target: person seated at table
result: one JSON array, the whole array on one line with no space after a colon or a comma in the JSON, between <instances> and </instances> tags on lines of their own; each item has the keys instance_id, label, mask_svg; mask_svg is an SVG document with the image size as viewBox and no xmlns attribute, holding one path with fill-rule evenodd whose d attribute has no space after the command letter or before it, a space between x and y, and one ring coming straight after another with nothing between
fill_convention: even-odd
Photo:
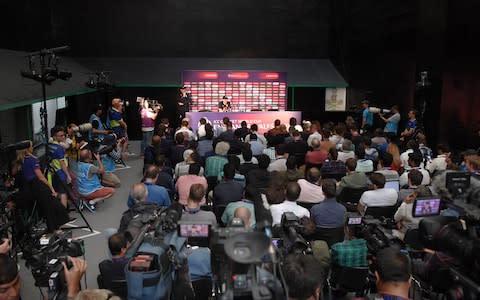
<instances>
[{"instance_id":1,"label":"person seated at table","mask_svg":"<svg viewBox=\"0 0 480 300\"><path fill-rule=\"evenodd\" d=\"M219 106L218 107L220 112L227 112L232 110L231 102L229 100L227 96L223 96L222 101L219 102Z\"/></svg>"}]
</instances>

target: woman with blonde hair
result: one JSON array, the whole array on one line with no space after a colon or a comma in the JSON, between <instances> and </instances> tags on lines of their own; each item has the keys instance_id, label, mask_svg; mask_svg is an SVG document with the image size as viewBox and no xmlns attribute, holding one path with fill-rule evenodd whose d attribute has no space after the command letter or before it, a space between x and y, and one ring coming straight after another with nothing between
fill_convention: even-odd
<instances>
[{"instance_id":1,"label":"woman with blonde hair","mask_svg":"<svg viewBox=\"0 0 480 300\"><path fill-rule=\"evenodd\" d=\"M387 148L386 152L392 155L393 159L393 161L391 165L391 169L397 171L400 169L401 165L400 152L399 148L396 144L392 143L389 143L387 147Z\"/></svg>"}]
</instances>

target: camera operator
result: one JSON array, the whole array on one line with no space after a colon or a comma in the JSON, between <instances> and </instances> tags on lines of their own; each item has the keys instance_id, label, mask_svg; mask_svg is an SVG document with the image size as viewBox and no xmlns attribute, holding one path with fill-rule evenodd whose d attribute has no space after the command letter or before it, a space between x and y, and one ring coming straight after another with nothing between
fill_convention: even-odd
<instances>
[{"instance_id":1,"label":"camera operator","mask_svg":"<svg viewBox=\"0 0 480 300\"><path fill-rule=\"evenodd\" d=\"M86 204L89 210L93 212L96 211L96 204L97 202L108 198L112 196L115 190L110 187L105 187L101 185L100 178L99 176L104 174L105 170L102 162L99 153L94 154L98 167L93 164L92 155L91 151L88 149L83 149L80 153L80 161L78 164L77 178L79 193L87 202Z\"/></svg>"},{"instance_id":2,"label":"camera operator","mask_svg":"<svg viewBox=\"0 0 480 300\"><path fill-rule=\"evenodd\" d=\"M48 154L50 161L50 167L51 169L49 173L53 178L53 185L59 196L61 202L64 207L67 207L68 196L67 195L67 190L72 181L72 179L68 170L68 160L66 159L66 155L65 150L61 144L65 142L65 129L61 126L54 126L51 131L51 135L53 140L48 145ZM52 170L54 173L53 175Z\"/></svg>"},{"instance_id":3,"label":"camera operator","mask_svg":"<svg viewBox=\"0 0 480 300\"><path fill-rule=\"evenodd\" d=\"M107 126L118 136L127 137L127 125L123 118L123 101L119 98L114 98L111 103L111 107L108 111L108 122ZM127 152L128 143L124 143L122 146L122 153Z\"/></svg>"},{"instance_id":4,"label":"camera operator","mask_svg":"<svg viewBox=\"0 0 480 300\"><path fill-rule=\"evenodd\" d=\"M0 253L0 299L7 299L11 300L20 299L21 280L17 264L13 259L6 255ZM80 290L80 281L87 268L87 264L83 259L71 257L67 257L73 265L69 270L64 263L62 263L68 292L67 299L74 299Z\"/></svg>"},{"instance_id":5,"label":"camera operator","mask_svg":"<svg viewBox=\"0 0 480 300\"><path fill-rule=\"evenodd\" d=\"M349 224L350 217L359 217L358 214L349 213L345 215L344 229L345 233L345 241L333 244L331 248L332 263L337 266L346 267L364 267L368 266L367 258L368 252L367 244L365 239L357 237L357 227L362 225L356 224Z\"/></svg>"},{"instance_id":6,"label":"camera operator","mask_svg":"<svg viewBox=\"0 0 480 300\"><path fill-rule=\"evenodd\" d=\"M312 256L308 255L291 255L287 257L283 267L283 271L285 275L285 281L288 288L288 300L317 300L321 299L322 284L323 284L325 277L322 266L318 260Z\"/></svg>"},{"instance_id":7,"label":"camera operator","mask_svg":"<svg viewBox=\"0 0 480 300\"><path fill-rule=\"evenodd\" d=\"M376 268L375 273L377 290L379 295L385 300L392 299L401 300L405 300L409 299L409 291L411 283L411 269L409 257L393 247L389 247L381 250L377 253L375 264Z\"/></svg>"},{"instance_id":8,"label":"camera operator","mask_svg":"<svg viewBox=\"0 0 480 300\"><path fill-rule=\"evenodd\" d=\"M44 176L40 166L39 160L33 155L33 146L31 142L29 148L18 151L18 160L22 162L22 173L24 181L24 191L27 198L38 201L40 212L45 217L48 231L52 232L57 229L62 225L69 221L68 215L65 208L56 197L57 196L57 192Z\"/></svg>"},{"instance_id":9,"label":"camera operator","mask_svg":"<svg viewBox=\"0 0 480 300\"><path fill-rule=\"evenodd\" d=\"M101 117L104 111L104 107L102 104L98 104L94 113L90 116L89 121L92 125L92 129L89 133L89 140L93 140L102 141L104 136L105 135L111 133L109 130L107 130L101 119Z\"/></svg>"},{"instance_id":10,"label":"camera operator","mask_svg":"<svg viewBox=\"0 0 480 300\"><path fill-rule=\"evenodd\" d=\"M126 232L122 233L116 233L109 237L108 241L108 245L111 256L111 259L107 259L100 262L99 267L100 273L97 278L98 286L101 288L105 288L111 290L115 289L112 286L114 281L125 280L125 265L128 263L129 257L126 256L127 251L130 246L131 240L131 236ZM126 282L124 287L126 292L127 287ZM123 296L126 298L127 295L118 295Z\"/></svg>"},{"instance_id":11,"label":"camera operator","mask_svg":"<svg viewBox=\"0 0 480 300\"><path fill-rule=\"evenodd\" d=\"M401 119L401 116L399 112L399 108L397 105L393 105L395 106L392 106L391 111L392 115L388 118L385 118L383 113L379 113L379 117L386 123L384 130L385 133L393 133L396 137L398 129L398 125Z\"/></svg>"}]
</instances>

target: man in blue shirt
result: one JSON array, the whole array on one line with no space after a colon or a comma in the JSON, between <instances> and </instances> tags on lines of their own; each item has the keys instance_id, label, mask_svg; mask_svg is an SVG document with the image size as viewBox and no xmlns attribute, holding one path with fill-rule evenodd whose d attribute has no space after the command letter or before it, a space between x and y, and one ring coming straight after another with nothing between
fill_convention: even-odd
<instances>
[{"instance_id":1,"label":"man in blue shirt","mask_svg":"<svg viewBox=\"0 0 480 300\"><path fill-rule=\"evenodd\" d=\"M391 132L389 133L393 133L397 136L398 126L398 125L401 119L398 106L394 105L391 109L391 114L392 114L389 118L385 118L383 114L381 112L379 115L382 120L386 123L384 131L386 133Z\"/></svg>"},{"instance_id":2,"label":"man in blue shirt","mask_svg":"<svg viewBox=\"0 0 480 300\"><path fill-rule=\"evenodd\" d=\"M65 154L65 151L62 145L65 141L65 132L63 126L56 126L51 129L51 133L52 139L48 145L48 154L50 161L50 169L49 176L52 176L52 184L55 190L58 194L61 202L63 206L67 207L67 202L68 198L67 193L68 185L71 184L72 179L71 178L68 169L68 161Z\"/></svg>"},{"instance_id":3,"label":"man in blue shirt","mask_svg":"<svg viewBox=\"0 0 480 300\"><path fill-rule=\"evenodd\" d=\"M369 102L368 100L364 100L361 102L363 110L362 113L362 123L361 130L362 128L364 132L369 130L372 128L373 124L373 113L369 111Z\"/></svg>"},{"instance_id":4,"label":"man in blue shirt","mask_svg":"<svg viewBox=\"0 0 480 300\"><path fill-rule=\"evenodd\" d=\"M322 182L322 190L325 196L325 200L315 205L311 209L311 217L315 224L320 227L334 228L343 226L346 209L343 205L338 203L335 198L336 194L336 183L334 179L323 179Z\"/></svg>"},{"instance_id":5,"label":"man in blue shirt","mask_svg":"<svg viewBox=\"0 0 480 300\"><path fill-rule=\"evenodd\" d=\"M407 140L412 137L412 136L415 132L417 125L416 114L418 113L414 110L410 110L408 114L408 119L407 124L405 129L401 134L401 140Z\"/></svg>"},{"instance_id":6,"label":"man in blue shirt","mask_svg":"<svg viewBox=\"0 0 480 300\"><path fill-rule=\"evenodd\" d=\"M148 192L148 196L146 202L148 203L155 204L161 206L170 206L171 202L168 192L164 187L156 185L156 182L158 178L159 172L158 167L151 165L146 169L145 174L145 179L144 183L146 187ZM134 199L129 195L127 204L129 208L133 207L135 203Z\"/></svg>"}]
</instances>

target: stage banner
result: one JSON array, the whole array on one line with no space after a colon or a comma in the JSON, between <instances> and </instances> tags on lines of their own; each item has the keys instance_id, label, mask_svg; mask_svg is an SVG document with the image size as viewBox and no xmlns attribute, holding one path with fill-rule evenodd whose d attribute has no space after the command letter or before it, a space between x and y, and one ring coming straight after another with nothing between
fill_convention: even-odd
<instances>
[{"instance_id":1,"label":"stage banner","mask_svg":"<svg viewBox=\"0 0 480 300\"><path fill-rule=\"evenodd\" d=\"M288 130L290 117L295 117L298 124L301 124L301 111L268 111L266 112L187 112L186 116L190 121L190 125L195 132L199 125L199 121L202 117L212 124L215 130L222 125L223 117L227 116L231 121L234 129L239 128L242 121L246 121L249 127L253 124L257 124L260 133L264 133L273 128L275 119L279 119L281 123L286 125Z\"/></svg>"}]
</instances>

